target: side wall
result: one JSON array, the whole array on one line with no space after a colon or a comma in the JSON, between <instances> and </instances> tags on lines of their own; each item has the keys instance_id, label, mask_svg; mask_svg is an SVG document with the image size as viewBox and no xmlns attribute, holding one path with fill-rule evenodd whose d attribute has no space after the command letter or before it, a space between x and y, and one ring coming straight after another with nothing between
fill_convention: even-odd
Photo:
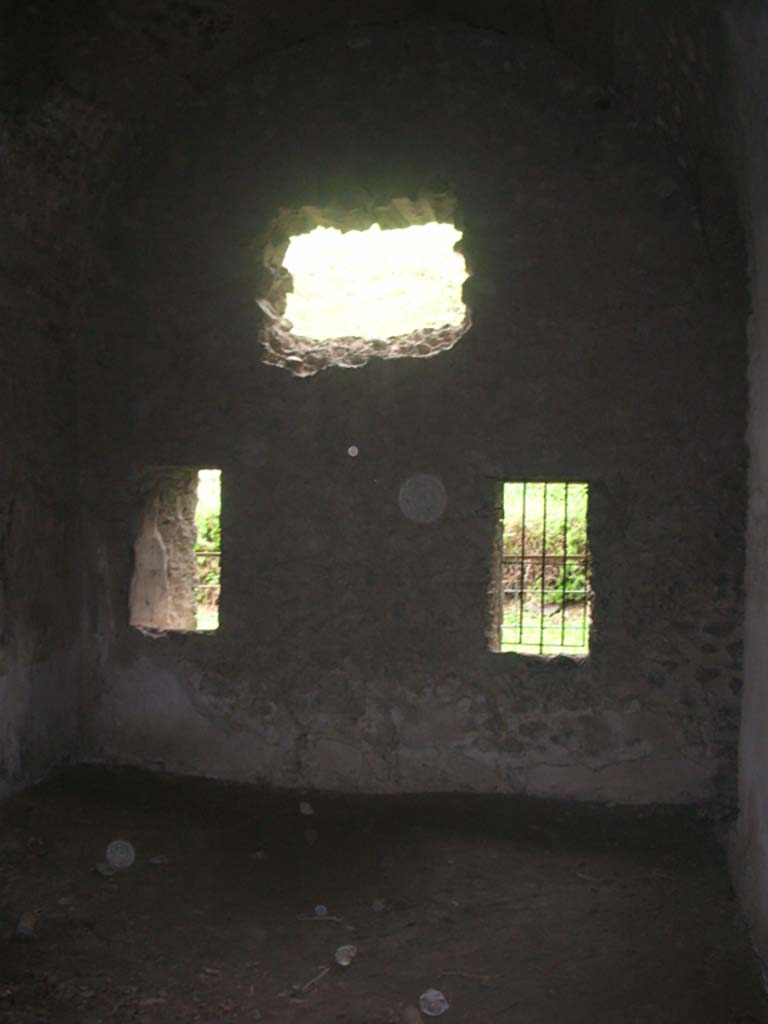
<instances>
[{"instance_id":1,"label":"side wall","mask_svg":"<svg viewBox=\"0 0 768 1024\"><path fill-rule=\"evenodd\" d=\"M285 785L377 790L475 789L630 801L731 799L740 689L745 386L742 270L704 236L686 183L652 140L606 101L601 88L547 50L488 32L375 31L364 47L329 40L282 54L181 114L141 156L114 208L105 273L84 352L85 466L91 649L84 696L84 725L90 757ZM431 359L376 361L358 370L329 370L304 381L261 362L254 291L255 242L281 207L363 203L449 187L459 198L472 277L467 292L475 326L454 348ZM596 599L592 657L586 663L492 654L485 642L498 482L524 478L590 480ZM222 628L213 636L145 637L127 625L132 553L140 512L130 481L141 467L220 466L224 474ZM416 524L402 517L396 499L403 480L420 471L439 475L448 494L448 510L436 524Z\"/></svg>"},{"instance_id":2,"label":"side wall","mask_svg":"<svg viewBox=\"0 0 768 1024\"><path fill-rule=\"evenodd\" d=\"M6 223L0 230L4 255L0 262L0 303L2 307L3 337L0 352L0 436L3 442L0 463L0 798L45 774L51 767L71 757L75 749L78 718L80 576L79 550L78 469L76 454L76 363L69 324L69 292L58 260L43 254Z\"/></svg>"},{"instance_id":3,"label":"side wall","mask_svg":"<svg viewBox=\"0 0 768 1024\"><path fill-rule=\"evenodd\" d=\"M74 326L83 265L87 251L83 217L84 179L90 155L101 141L101 125L75 97L60 89L43 101L32 100L12 116L5 105L0 121L3 158L0 167L0 310L3 318L0 345L0 798L38 779L53 767L79 755L82 563L81 548L77 397L78 356ZM21 86L15 100L22 102Z\"/></svg>"},{"instance_id":4,"label":"side wall","mask_svg":"<svg viewBox=\"0 0 768 1024\"><path fill-rule=\"evenodd\" d=\"M763 5L749 4L732 16L730 24L735 66L738 70L738 115L742 136L746 222L750 224L750 249L753 309L750 327L750 491L746 588L745 686L740 754L740 815L734 849L734 868L746 914L750 920L756 944L764 962L768 962L768 712L768 466L768 136L766 116L768 109L768 14Z\"/></svg>"}]
</instances>

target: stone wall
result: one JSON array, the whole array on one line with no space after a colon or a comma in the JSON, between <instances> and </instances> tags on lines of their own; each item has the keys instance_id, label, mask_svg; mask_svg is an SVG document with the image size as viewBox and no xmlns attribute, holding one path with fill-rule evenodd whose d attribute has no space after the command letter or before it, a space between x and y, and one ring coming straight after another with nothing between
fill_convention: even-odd
<instances>
[{"instance_id":1,"label":"stone wall","mask_svg":"<svg viewBox=\"0 0 768 1024\"><path fill-rule=\"evenodd\" d=\"M564 0L314 3L296 0L269 14L246 1L65 3L41 0L0 11L0 131L3 141L0 288L5 318L0 357L0 796L76 753L80 706L88 756L288 784L370 788L475 788L638 800L732 798L740 680L740 589L744 511L742 255L732 196L737 181L752 254L752 481L740 826L734 863L759 946L768 950L768 876L764 814L763 385L764 144L766 30L757 1ZM471 334L437 358L328 371L301 383L260 363L253 246L284 204L352 202L356 188L385 199L448 186L460 193L473 267ZM498 480L529 475L591 480L597 596L592 661L581 666L489 654L484 639ZM156 465L225 467L224 608L217 636L143 638L128 626L132 552L144 507L132 483L137 472ZM445 515L432 526L402 521L396 499L403 480L422 470L442 477L449 501ZM536 37L598 72L595 79L518 41ZM441 36L383 27L439 19L455 26ZM77 495L77 420L85 443L84 493ZM133 181L102 214L133 152ZM81 540L87 546L85 601L81 600ZM98 259L89 245L94 226L103 227Z\"/></svg>"},{"instance_id":2,"label":"stone wall","mask_svg":"<svg viewBox=\"0 0 768 1024\"><path fill-rule=\"evenodd\" d=\"M768 638L765 625L768 612L768 522L767 518L768 470L768 280L766 268L768 259L768 142L765 131L765 113L768 108L768 76L765 55L768 50L768 14L757 3L744 5L732 14L729 25L737 87L735 101L743 161L742 187L749 238L753 311L750 323L750 495L746 587L746 630L744 706L739 765L739 791L740 817L733 847L735 876L758 950L765 964L768 960L768 817L765 810L768 797L768 752L765 741L768 712Z\"/></svg>"},{"instance_id":3,"label":"stone wall","mask_svg":"<svg viewBox=\"0 0 768 1024\"><path fill-rule=\"evenodd\" d=\"M56 765L79 757L80 676L82 669L82 631L89 618L81 584L83 576L79 444L79 364L83 303L93 285L88 276L94 264L91 242L99 180L114 155L115 133L108 114L90 99L72 61L86 56L84 22L73 23L64 4L48 11L24 4L2 14L0 91L0 140L3 156L0 166L0 295L4 330L0 343L0 435L2 442L0 465L0 797L39 778ZM99 19L88 26L88 33L104 28ZM92 632L88 643L99 645L100 634ZM107 558L99 548L93 557Z\"/></svg>"},{"instance_id":4,"label":"stone wall","mask_svg":"<svg viewBox=\"0 0 768 1024\"><path fill-rule=\"evenodd\" d=\"M416 27L333 37L288 50L230 78L207 97L185 103L134 159L106 219L104 289L94 297L83 347L84 480L91 602L114 613L85 661L84 732L90 757L282 785L375 790L474 789L634 801L732 799L741 671L746 301L738 239L724 232L705 240L690 179L646 130L604 99L603 86L545 48L491 32ZM362 190L375 203L447 189L459 198L468 266L472 329L450 350L427 360L373 360L361 369L328 369L304 380L263 362L255 282L258 241L282 208L352 205ZM592 655L586 663L491 653L486 638L500 480L589 480L595 597ZM128 624L128 593L139 509L126 482L139 468L158 465L219 466L223 471L223 586L220 629L213 635L143 636ZM447 510L435 523L416 523L402 516L397 499L401 483L419 472L439 476L447 493Z\"/></svg>"},{"instance_id":5,"label":"stone wall","mask_svg":"<svg viewBox=\"0 0 768 1024\"><path fill-rule=\"evenodd\" d=\"M70 322L69 285L56 254L43 252L11 224L8 208L0 228L3 256L0 260L0 302L3 318L3 336L0 348L0 436L3 440L0 462L0 798L43 775L50 767L76 755L79 708L78 665L80 646L80 551L75 372L77 363Z\"/></svg>"}]
</instances>

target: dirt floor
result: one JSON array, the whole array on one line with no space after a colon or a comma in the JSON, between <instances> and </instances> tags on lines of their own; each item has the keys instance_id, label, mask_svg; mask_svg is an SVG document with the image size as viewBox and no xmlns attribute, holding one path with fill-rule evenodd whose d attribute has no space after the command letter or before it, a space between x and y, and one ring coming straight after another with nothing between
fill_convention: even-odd
<instances>
[{"instance_id":1,"label":"dirt floor","mask_svg":"<svg viewBox=\"0 0 768 1024\"><path fill-rule=\"evenodd\" d=\"M710 824L691 811L643 811L485 797L353 798L269 794L252 788L96 769L70 771L4 805L0 832L0 1020L2 1024L132 1022L279 1022L375 1024L419 1020L403 1013L430 986L443 992L451 1006L442 1018L446 1023L615 1024L731 1024L767 1021L760 978L728 881L724 858ZM110 840L120 837L136 846L133 867L106 879L95 870ZM7 941L24 911L38 914L32 942ZM358 955L346 969L334 963L335 948L352 943ZM314 814L301 814L299 799L309 800ZM318 903L329 910L323 919L313 916Z\"/></svg>"}]
</instances>

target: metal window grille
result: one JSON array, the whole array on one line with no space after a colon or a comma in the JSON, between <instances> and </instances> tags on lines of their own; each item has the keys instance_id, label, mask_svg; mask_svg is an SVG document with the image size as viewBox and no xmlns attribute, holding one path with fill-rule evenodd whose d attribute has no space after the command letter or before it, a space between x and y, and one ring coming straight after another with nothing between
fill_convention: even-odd
<instances>
[{"instance_id":1,"label":"metal window grille","mask_svg":"<svg viewBox=\"0 0 768 1024\"><path fill-rule=\"evenodd\" d=\"M215 628L218 624L218 612L221 584L221 552L200 549L195 552L197 571L197 579L195 588L198 628Z\"/></svg>"},{"instance_id":2,"label":"metal window grille","mask_svg":"<svg viewBox=\"0 0 768 1024\"><path fill-rule=\"evenodd\" d=\"M500 630L500 650L523 653L580 655L588 653L591 604L590 561L587 533L588 484L522 482L504 484L503 552L502 557L502 610Z\"/></svg>"}]
</instances>

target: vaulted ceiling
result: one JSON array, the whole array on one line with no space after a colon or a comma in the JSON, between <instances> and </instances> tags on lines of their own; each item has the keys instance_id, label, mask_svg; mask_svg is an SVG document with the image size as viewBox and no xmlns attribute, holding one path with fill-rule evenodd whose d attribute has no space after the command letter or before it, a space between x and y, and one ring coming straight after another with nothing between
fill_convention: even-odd
<instances>
[{"instance_id":1,"label":"vaulted ceiling","mask_svg":"<svg viewBox=\"0 0 768 1024\"><path fill-rule=\"evenodd\" d=\"M237 71L267 54L325 34L346 34L352 46L368 27L418 21L450 22L543 39L592 72L606 93L595 102L621 102L640 119L656 123L687 164L702 190L724 188L720 175L712 171L714 152L722 148L723 120L719 114L726 72L720 5L712 0L682 0L674 5L658 0L640 5L624 0L474 0L340 0L322 5L312 0L292 0L276 6L240 0L112 0L84 3L74 0L40 0L33 4L16 0L4 3L0 19L0 128L5 157L0 182L10 222L23 233L48 236L57 247L77 246L74 229L108 191L127 147L135 147L153 123L167 123L173 108L190 103Z\"/></svg>"}]
</instances>

